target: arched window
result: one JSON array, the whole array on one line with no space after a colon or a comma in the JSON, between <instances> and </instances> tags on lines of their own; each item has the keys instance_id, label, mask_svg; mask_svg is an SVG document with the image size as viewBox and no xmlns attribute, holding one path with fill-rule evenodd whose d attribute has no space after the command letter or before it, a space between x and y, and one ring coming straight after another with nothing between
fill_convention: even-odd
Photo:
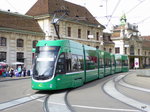
<instances>
[{"instance_id":1,"label":"arched window","mask_svg":"<svg viewBox=\"0 0 150 112\"><path fill-rule=\"evenodd\" d=\"M130 48L130 55L134 55L134 45L131 45Z\"/></svg>"},{"instance_id":2,"label":"arched window","mask_svg":"<svg viewBox=\"0 0 150 112\"><path fill-rule=\"evenodd\" d=\"M32 48L36 48L36 45L38 41L36 40L34 40L32 44Z\"/></svg>"},{"instance_id":3,"label":"arched window","mask_svg":"<svg viewBox=\"0 0 150 112\"><path fill-rule=\"evenodd\" d=\"M24 40L22 39L17 39L17 47L24 47Z\"/></svg>"},{"instance_id":4,"label":"arched window","mask_svg":"<svg viewBox=\"0 0 150 112\"><path fill-rule=\"evenodd\" d=\"M4 37L0 37L0 46L6 46L7 45L6 42L7 44L7 39Z\"/></svg>"}]
</instances>

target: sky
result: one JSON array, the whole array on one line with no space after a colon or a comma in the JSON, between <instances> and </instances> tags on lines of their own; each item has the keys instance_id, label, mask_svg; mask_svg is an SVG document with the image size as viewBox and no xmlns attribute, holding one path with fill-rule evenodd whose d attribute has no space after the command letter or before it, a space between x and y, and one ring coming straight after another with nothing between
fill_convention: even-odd
<instances>
[{"instance_id":1,"label":"sky","mask_svg":"<svg viewBox=\"0 0 150 112\"><path fill-rule=\"evenodd\" d=\"M120 23L120 17L124 14L126 15L127 21L128 22L132 24L138 25L138 29L142 36L143 35L150 35L150 12L149 14L150 8L150 0L65 0L79 5L86 7L97 20L108 29L110 29L113 27L111 26L119 25ZM23 14L25 14L33 5L37 0L0 0L1 1L0 6L0 10L4 10L5 11L9 10L12 12L17 12Z\"/></svg>"}]
</instances>

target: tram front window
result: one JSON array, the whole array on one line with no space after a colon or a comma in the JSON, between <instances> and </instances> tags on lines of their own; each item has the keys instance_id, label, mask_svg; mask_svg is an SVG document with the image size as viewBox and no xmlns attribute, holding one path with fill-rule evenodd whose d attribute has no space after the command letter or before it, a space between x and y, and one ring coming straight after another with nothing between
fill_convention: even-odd
<instances>
[{"instance_id":1,"label":"tram front window","mask_svg":"<svg viewBox=\"0 0 150 112\"><path fill-rule=\"evenodd\" d=\"M36 56L34 65L33 70L33 77L38 80L43 80L51 78L53 75L55 64L57 58L56 58L58 54L59 48L60 47L50 47L47 46L43 47L38 47L36 50Z\"/></svg>"}]
</instances>

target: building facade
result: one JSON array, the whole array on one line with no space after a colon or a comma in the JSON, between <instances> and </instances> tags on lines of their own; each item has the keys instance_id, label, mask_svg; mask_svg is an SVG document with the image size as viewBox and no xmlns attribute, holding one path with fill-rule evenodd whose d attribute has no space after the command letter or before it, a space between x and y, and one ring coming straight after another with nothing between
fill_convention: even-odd
<instances>
[{"instance_id":1,"label":"building facade","mask_svg":"<svg viewBox=\"0 0 150 112\"><path fill-rule=\"evenodd\" d=\"M130 68L143 68L149 63L145 60L149 60L147 52L148 53L149 53L149 49L150 43L146 40L143 39L143 37L141 37L138 30L138 26L133 24L127 23L123 24L125 25L121 25L114 28L112 36L112 39L115 44L115 53L128 55L129 57L129 62ZM144 43L149 43L149 45L147 44Z\"/></svg>"},{"instance_id":2,"label":"building facade","mask_svg":"<svg viewBox=\"0 0 150 112\"><path fill-rule=\"evenodd\" d=\"M112 53L115 53L115 48L114 50L115 46L115 43L112 41L111 36L112 36L111 33L108 33L104 32L103 34L102 43L101 41L103 48L102 50Z\"/></svg>"},{"instance_id":3,"label":"building facade","mask_svg":"<svg viewBox=\"0 0 150 112\"><path fill-rule=\"evenodd\" d=\"M58 39L56 33L55 28L52 23L57 21L57 25L56 26L60 39L69 39L74 40L87 45L99 48L101 48L101 41L100 36L101 38L103 34L103 30L105 27L98 22L85 7L80 6L63 0L38 0L33 6L26 14L29 15L34 16L34 17L38 22L43 31L45 32L47 41L48 40L51 40Z\"/></svg>"},{"instance_id":4,"label":"building facade","mask_svg":"<svg viewBox=\"0 0 150 112\"><path fill-rule=\"evenodd\" d=\"M149 67L150 65L150 36L142 36L143 40L142 45L142 47L143 51L142 49L143 53L142 51L143 57L143 66L145 67Z\"/></svg>"},{"instance_id":5,"label":"building facade","mask_svg":"<svg viewBox=\"0 0 150 112\"><path fill-rule=\"evenodd\" d=\"M17 62L21 62L25 64L22 66L26 66L27 69L30 69L32 66L32 48L34 47L38 40L44 39L44 37L45 37L43 32L36 21L33 17L26 16L15 13L6 12L4 11L0 11L0 62L5 62L9 65L14 67L13 63Z\"/></svg>"}]
</instances>

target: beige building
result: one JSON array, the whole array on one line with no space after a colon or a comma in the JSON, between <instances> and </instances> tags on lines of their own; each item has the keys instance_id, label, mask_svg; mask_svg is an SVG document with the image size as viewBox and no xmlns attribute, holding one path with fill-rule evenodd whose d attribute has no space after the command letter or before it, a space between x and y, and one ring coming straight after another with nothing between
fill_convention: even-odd
<instances>
[{"instance_id":1,"label":"beige building","mask_svg":"<svg viewBox=\"0 0 150 112\"><path fill-rule=\"evenodd\" d=\"M38 41L43 39L52 40L59 39L58 36L62 39L69 39L77 41L87 45L99 48L108 52L114 53L125 54L129 56L129 60L130 68L134 68L133 67L135 60L135 58L139 60L139 67L142 68L146 66L150 65L150 37L141 37L139 34L138 27L132 24L126 23L126 18L122 19L124 24L114 27L113 33L102 33L105 27L98 22L85 7L80 6L63 0L38 0L29 10L26 14L26 16L15 13L0 11L0 62L3 61L11 65L12 63L17 62L23 62L27 69L30 69L32 65L32 60L33 56L32 49ZM58 33L56 34L55 28ZM55 27L53 25L55 22Z\"/></svg>"},{"instance_id":2,"label":"beige building","mask_svg":"<svg viewBox=\"0 0 150 112\"><path fill-rule=\"evenodd\" d=\"M138 26L133 24L127 23L123 24L125 25L116 26L113 31L112 38L112 39L115 44L115 53L121 54L125 54L129 56L129 62L130 68L135 68L135 64L137 64L140 66L137 68L141 68L146 67L144 66L148 64L148 62L145 60L149 60L148 55L148 54L150 51L149 47L150 47L150 43L147 40L145 40L139 35ZM139 60L136 62L134 61ZM149 43L149 45L147 44ZM147 64L145 63L147 62Z\"/></svg>"},{"instance_id":3,"label":"beige building","mask_svg":"<svg viewBox=\"0 0 150 112\"><path fill-rule=\"evenodd\" d=\"M149 67L150 65L150 36L142 36L143 40L142 45L143 53L142 51L143 59L143 66L145 67Z\"/></svg>"},{"instance_id":4,"label":"beige building","mask_svg":"<svg viewBox=\"0 0 150 112\"><path fill-rule=\"evenodd\" d=\"M34 17L38 22L40 26L45 33L46 35L46 39L50 40L57 39L58 39L53 24L50 23L56 22L57 24L56 28L57 28L60 39L69 39L77 41L90 46L101 48L101 41L100 36L101 38L103 34L103 30L105 27L98 22L85 7L80 6L63 0L38 0L33 6L26 14L27 15L34 16ZM55 19L54 17L55 14Z\"/></svg>"},{"instance_id":5,"label":"beige building","mask_svg":"<svg viewBox=\"0 0 150 112\"><path fill-rule=\"evenodd\" d=\"M103 35L102 42L101 43L103 44L101 44L103 48L101 49L103 50L111 53L115 53L115 44L112 40L111 38L112 34L110 33L108 33L104 32Z\"/></svg>"},{"instance_id":6,"label":"beige building","mask_svg":"<svg viewBox=\"0 0 150 112\"><path fill-rule=\"evenodd\" d=\"M34 18L29 16L21 15L16 13L12 13L3 11L0 11L0 62L5 62L9 64L10 66L14 64L12 63L18 62L22 62L27 69L30 69L32 65L32 48L35 47L36 42L39 40L44 39L44 37L45 37L43 32Z\"/></svg>"}]
</instances>

